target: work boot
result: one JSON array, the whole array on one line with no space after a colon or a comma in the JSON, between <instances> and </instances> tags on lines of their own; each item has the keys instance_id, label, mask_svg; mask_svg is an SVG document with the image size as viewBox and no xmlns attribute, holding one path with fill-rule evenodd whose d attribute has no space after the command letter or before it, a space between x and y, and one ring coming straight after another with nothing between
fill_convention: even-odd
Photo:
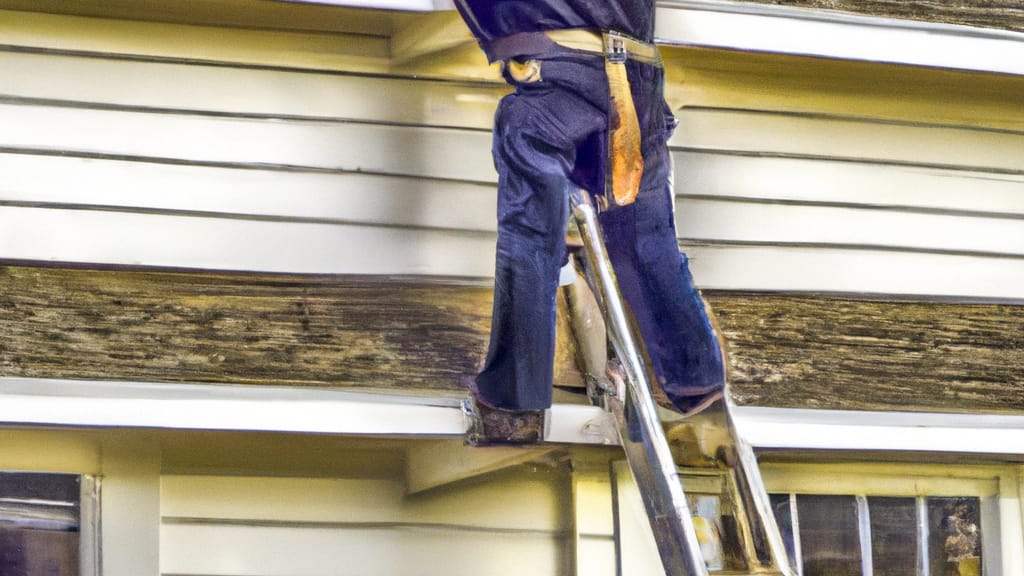
<instances>
[{"instance_id":1,"label":"work boot","mask_svg":"<svg viewBox=\"0 0 1024 576\"><path fill-rule=\"evenodd\" d=\"M469 445L481 447L488 446L516 446L536 444L542 441L544 436L544 410L509 410L490 407L472 397L463 402L463 409L469 421L466 439Z\"/></svg>"}]
</instances>

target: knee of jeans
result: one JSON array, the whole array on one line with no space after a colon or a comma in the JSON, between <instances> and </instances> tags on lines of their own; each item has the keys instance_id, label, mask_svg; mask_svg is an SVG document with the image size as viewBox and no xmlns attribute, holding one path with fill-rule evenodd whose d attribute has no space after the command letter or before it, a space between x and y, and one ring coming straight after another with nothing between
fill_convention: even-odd
<instances>
[{"instance_id":1,"label":"knee of jeans","mask_svg":"<svg viewBox=\"0 0 1024 576\"><path fill-rule=\"evenodd\" d=\"M565 257L566 250L565 237L566 227L559 228L552 226L538 226L534 223L507 222L499 225L499 250L504 246L511 257L520 258L533 258L537 256L558 261L560 266Z\"/></svg>"},{"instance_id":2,"label":"knee of jeans","mask_svg":"<svg viewBox=\"0 0 1024 576\"><path fill-rule=\"evenodd\" d=\"M563 175L553 174L533 174L529 180L523 174L502 183L499 187L499 205L498 220L499 233L524 238L534 239L538 242L548 243L557 238L563 243L568 221L569 213L568 187L570 183ZM557 248L559 242L552 245Z\"/></svg>"}]
</instances>

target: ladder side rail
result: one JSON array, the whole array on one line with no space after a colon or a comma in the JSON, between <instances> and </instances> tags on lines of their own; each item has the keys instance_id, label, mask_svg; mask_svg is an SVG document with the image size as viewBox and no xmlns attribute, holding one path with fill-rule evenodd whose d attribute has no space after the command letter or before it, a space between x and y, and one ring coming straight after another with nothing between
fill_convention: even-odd
<instances>
[{"instance_id":1,"label":"ladder side rail","mask_svg":"<svg viewBox=\"0 0 1024 576\"><path fill-rule=\"evenodd\" d=\"M706 576L708 572L703 558L678 470L662 428L655 403L650 393L649 364L644 361L624 306L597 222L594 207L579 189L575 189L570 195L573 215L582 237L588 261L586 268L588 280L606 317L613 347L624 369L624 378L617 378L617 394L607 399L615 417L621 442L642 496L667 576Z\"/></svg>"}]
</instances>

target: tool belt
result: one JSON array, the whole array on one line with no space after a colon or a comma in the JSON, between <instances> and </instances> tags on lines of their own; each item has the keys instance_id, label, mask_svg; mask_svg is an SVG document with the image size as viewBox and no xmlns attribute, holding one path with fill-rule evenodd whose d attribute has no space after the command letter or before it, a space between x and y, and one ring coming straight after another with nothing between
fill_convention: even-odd
<instances>
[{"instance_id":1,"label":"tool belt","mask_svg":"<svg viewBox=\"0 0 1024 576\"><path fill-rule=\"evenodd\" d=\"M609 58L622 61L633 60L658 67L662 66L661 56L656 46L614 31L598 31L587 29L564 29L547 31L542 33L557 45L568 48L605 55Z\"/></svg>"},{"instance_id":2,"label":"tool belt","mask_svg":"<svg viewBox=\"0 0 1024 576\"><path fill-rule=\"evenodd\" d=\"M608 155L608 172L606 176L605 195L621 207L630 204L637 198L644 168L641 146L642 136L626 69L626 62L632 60L656 67L662 67L660 54L656 46L613 31L602 32L589 29L567 29L522 34L496 39L489 44L487 52L491 60L502 60L507 74L516 82L529 83L542 81L542 61L535 58L523 59L523 55L543 55L556 46L601 55L604 59L609 88Z\"/></svg>"}]
</instances>

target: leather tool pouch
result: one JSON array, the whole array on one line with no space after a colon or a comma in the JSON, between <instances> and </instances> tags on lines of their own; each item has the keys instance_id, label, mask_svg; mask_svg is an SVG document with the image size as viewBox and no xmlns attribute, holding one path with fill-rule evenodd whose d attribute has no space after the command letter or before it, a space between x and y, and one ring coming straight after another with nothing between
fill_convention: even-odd
<instances>
[{"instance_id":1,"label":"leather tool pouch","mask_svg":"<svg viewBox=\"0 0 1024 576\"><path fill-rule=\"evenodd\" d=\"M608 173L606 177L606 189L616 205L624 206L634 202L639 192L644 166L641 148L641 132L629 82L626 67L628 56L624 42L619 36L606 32L603 36L605 41L606 55L605 64L610 94L608 128Z\"/></svg>"}]
</instances>

